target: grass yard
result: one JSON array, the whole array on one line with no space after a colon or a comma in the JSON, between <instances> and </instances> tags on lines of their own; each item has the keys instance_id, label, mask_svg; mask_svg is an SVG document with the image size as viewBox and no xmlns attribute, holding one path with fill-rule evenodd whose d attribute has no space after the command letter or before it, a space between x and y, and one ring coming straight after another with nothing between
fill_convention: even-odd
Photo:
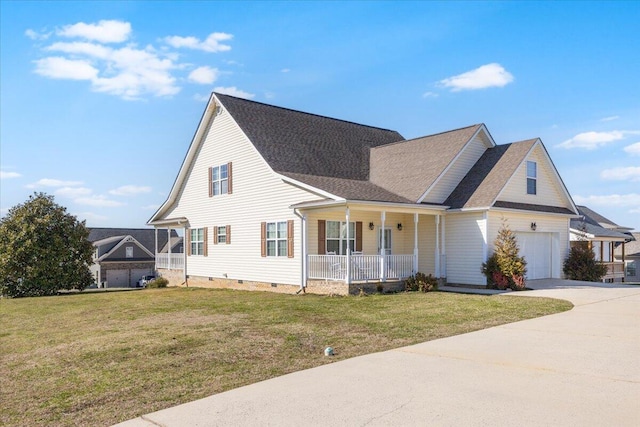
<instances>
[{"instance_id":1,"label":"grass yard","mask_svg":"<svg viewBox=\"0 0 640 427\"><path fill-rule=\"evenodd\" d=\"M65 296L0 300L0 403L0 425L41 426L92 426L109 425L157 410L284 374L361 355L567 310L572 306L566 301L537 298L465 295L446 293L375 295L364 297L334 297L199 289L169 288L127 292L85 293ZM323 355L324 347L333 346L337 355L330 358Z\"/></svg>"}]
</instances>

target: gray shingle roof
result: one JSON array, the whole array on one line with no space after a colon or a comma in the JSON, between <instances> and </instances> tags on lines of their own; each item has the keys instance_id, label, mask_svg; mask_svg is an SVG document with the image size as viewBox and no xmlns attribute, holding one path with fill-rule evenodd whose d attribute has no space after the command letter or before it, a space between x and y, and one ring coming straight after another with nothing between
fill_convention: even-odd
<instances>
[{"instance_id":1,"label":"gray shingle roof","mask_svg":"<svg viewBox=\"0 0 640 427\"><path fill-rule=\"evenodd\" d=\"M625 257L640 257L640 233L630 233L630 235L634 240L630 241L625 244ZM617 256L622 257L622 246L620 245L615 248L614 253Z\"/></svg>"},{"instance_id":2,"label":"gray shingle roof","mask_svg":"<svg viewBox=\"0 0 640 427\"><path fill-rule=\"evenodd\" d=\"M559 207L542 205L523 203L510 202L502 201L496 201L493 205L494 207L511 209L524 210L536 212L542 212L562 214L574 214L574 212L567 208L563 207Z\"/></svg>"},{"instance_id":3,"label":"gray shingle roof","mask_svg":"<svg viewBox=\"0 0 640 427\"><path fill-rule=\"evenodd\" d=\"M570 227L575 230L583 231L596 237L600 237L624 239L628 239L630 235L614 230L618 225L585 206L577 206L578 212L582 217L571 219L570 223Z\"/></svg>"},{"instance_id":4,"label":"gray shingle roof","mask_svg":"<svg viewBox=\"0 0 640 427\"><path fill-rule=\"evenodd\" d=\"M359 180L367 180L369 176L369 148L405 139L398 132L283 108L217 93L216 96L274 171Z\"/></svg>"},{"instance_id":5,"label":"gray shingle roof","mask_svg":"<svg viewBox=\"0 0 640 427\"><path fill-rule=\"evenodd\" d=\"M293 179L323 190L348 200L376 201L383 202L411 203L413 202L398 195L388 191L368 181L309 175L305 174L283 173L285 175Z\"/></svg>"},{"instance_id":6,"label":"gray shingle roof","mask_svg":"<svg viewBox=\"0 0 640 427\"><path fill-rule=\"evenodd\" d=\"M145 229L123 228L88 228L90 232L88 239L92 243L112 237L120 236L123 238L128 235L132 236L134 238L148 250L152 253L155 253L155 230L152 228ZM158 230L158 248L162 248L167 243L167 232L163 230ZM177 237L177 234L175 230L171 230L172 237Z\"/></svg>"},{"instance_id":7,"label":"gray shingle roof","mask_svg":"<svg viewBox=\"0 0 640 427\"><path fill-rule=\"evenodd\" d=\"M489 207L494 203L499 193L524 159L526 155L538 139L533 139L492 147L487 150L470 170L444 203L454 209L460 208Z\"/></svg>"},{"instance_id":8,"label":"gray shingle roof","mask_svg":"<svg viewBox=\"0 0 640 427\"><path fill-rule=\"evenodd\" d=\"M370 178L373 183L416 203L422 195L435 181L482 125L477 124L468 127L409 140L376 147L371 150L371 167Z\"/></svg>"}]
</instances>

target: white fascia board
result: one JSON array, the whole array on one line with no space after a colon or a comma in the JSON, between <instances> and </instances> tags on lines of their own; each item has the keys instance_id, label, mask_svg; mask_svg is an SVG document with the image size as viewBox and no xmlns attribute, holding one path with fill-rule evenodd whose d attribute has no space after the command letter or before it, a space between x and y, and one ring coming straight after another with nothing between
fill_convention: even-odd
<instances>
[{"instance_id":1,"label":"white fascia board","mask_svg":"<svg viewBox=\"0 0 640 427\"><path fill-rule=\"evenodd\" d=\"M147 222L148 226L154 224L166 210L170 206L175 202L186 177L188 171L203 140L204 133L210 120L215 112L219 102L212 91L208 102L186 154L174 183L166 200Z\"/></svg>"},{"instance_id":2,"label":"white fascia board","mask_svg":"<svg viewBox=\"0 0 640 427\"><path fill-rule=\"evenodd\" d=\"M308 202L290 206L290 208L299 210L299 211L342 207L365 211L379 211L383 210L388 212L409 213L421 213L432 212L440 214L447 209L447 206L423 205L389 202L379 202L369 201L347 200L328 200Z\"/></svg>"},{"instance_id":3,"label":"white fascia board","mask_svg":"<svg viewBox=\"0 0 640 427\"><path fill-rule=\"evenodd\" d=\"M182 225L187 225L189 220L185 217L180 217L178 218L169 218L161 220L151 221L147 224L152 225L156 228L158 228L158 226L167 225L175 225L173 224Z\"/></svg>"},{"instance_id":4,"label":"white fascia board","mask_svg":"<svg viewBox=\"0 0 640 427\"><path fill-rule=\"evenodd\" d=\"M303 189L312 193L337 201L343 201L347 200L338 196L318 188L294 179L278 173L274 171L273 173L279 178L283 181L290 184Z\"/></svg>"},{"instance_id":5,"label":"white fascia board","mask_svg":"<svg viewBox=\"0 0 640 427\"><path fill-rule=\"evenodd\" d=\"M452 160L420 197L417 201L417 203L422 203L425 198L427 197L430 192L438 183L445 175L451 167L455 164L458 159L479 133L483 131L490 141L490 147L486 148L491 148L496 146L495 142L483 123L480 127L465 144L463 147Z\"/></svg>"}]
</instances>

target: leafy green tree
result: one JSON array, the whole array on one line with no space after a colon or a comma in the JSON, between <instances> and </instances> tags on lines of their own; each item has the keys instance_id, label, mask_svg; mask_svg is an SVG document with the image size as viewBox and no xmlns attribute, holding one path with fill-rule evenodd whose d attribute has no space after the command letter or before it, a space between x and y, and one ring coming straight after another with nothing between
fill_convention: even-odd
<instances>
[{"instance_id":1,"label":"leafy green tree","mask_svg":"<svg viewBox=\"0 0 640 427\"><path fill-rule=\"evenodd\" d=\"M494 242L494 252L486 263L482 263L482 272L488 280L488 287L501 289L524 290L525 288L526 260L519 255L519 249L516 236L509 228L507 222L503 218L503 223Z\"/></svg>"},{"instance_id":2,"label":"leafy green tree","mask_svg":"<svg viewBox=\"0 0 640 427\"><path fill-rule=\"evenodd\" d=\"M89 267L92 263L93 245L87 240L89 233L84 221L79 222L76 217L67 213L65 208L55 203L53 197L42 193L33 193L26 202L11 208L6 216L0 220L0 294L10 297L19 297L52 295L61 289L75 289L82 290L91 284L93 280Z\"/></svg>"},{"instance_id":3,"label":"leafy green tree","mask_svg":"<svg viewBox=\"0 0 640 427\"><path fill-rule=\"evenodd\" d=\"M595 259L595 254L588 246L586 242L580 242L572 247L568 256L564 261L563 270L567 278L571 280L598 282L607 274L607 266Z\"/></svg>"}]
</instances>

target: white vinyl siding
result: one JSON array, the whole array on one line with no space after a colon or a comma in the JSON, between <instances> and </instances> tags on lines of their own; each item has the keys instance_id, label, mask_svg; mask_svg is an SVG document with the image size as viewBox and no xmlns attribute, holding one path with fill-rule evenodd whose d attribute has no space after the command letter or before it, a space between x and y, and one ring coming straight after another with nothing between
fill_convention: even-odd
<instances>
[{"instance_id":1,"label":"white vinyl siding","mask_svg":"<svg viewBox=\"0 0 640 427\"><path fill-rule=\"evenodd\" d=\"M563 207L569 208L570 204L560 187L561 183L557 180L550 164L540 145L537 145L522 164L518 168L505 187L498 196L497 200L511 202ZM533 161L537 164L536 194L527 194L527 161Z\"/></svg>"},{"instance_id":2,"label":"white vinyl siding","mask_svg":"<svg viewBox=\"0 0 640 427\"><path fill-rule=\"evenodd\" d=\"M466 175L473 166L481 157L488 147L487 147L478 134L465 146L457 158L453 162L449 168L432 187L423 201L433 203L443 203Z\"/></svg>"},{"instance_id":3,"label":"white vinyl siding","mask_svg":"<svg viewBox=\"0 0 640 427\"><path fill-rule=\"evenodd\" d=\"M299 285L301 280L301 221L288 206L302 201L317 200L318 196L285 183L273 173L227 112L223 110L213 118L204 142L188 173L176 204L166 213L165 218L188 217L190 228L211 227L216 224L230 224L233 236L231 245L213 245L213 233L209 232L208 257L190 257L187 264L187 275L196 276ZM294 257L261 257L260 225L262 221L279 221L294 220ZM218 165L233 161L233 197L207 197L208 169L213 165Z\"/></svg>"},{"instance_id":4,"label":"white vinyl siding","mask_svg":"<svg viewBox=\"0 0 640 427\"><path fill-rule=\"evenodd\" d=\"M502 218L505 218L510 229L516 234L516 239L523 235L522 239L526 238L530 232L546 236L535 240L529 240L528 244L533 242L540 248L543 244L550 253L548 258L538 250L532 251L534 259L527 259L528 262L537 260L542 263L550 262L550 273L552 278L562 278L562 264L569 251L569 239L568 218L556 215L544 214L491 211L489 217L488 237L489 241L489 254L493 253L494 242L502 223ZM528 275L529 278L537 275L546 267L538 266L532 266L531 271L532 275ZM536 232L531 229L531 222L536 222ZM543 239L550 239L544 244Z\"/></svg>"},{"instance_id":5,"label":"white vinyl siding","mask_svg":"<svg viewBox=\"0 0 640 427\"><path fill-rule=\"evenodd\" d=\"M457 284L486 285L486 280L480 269L485 259L484 247L486 226L482 211L473 213L466 213L450 214L446 216L446 262L447 282Z\"/></svg>"}]
</instances>

